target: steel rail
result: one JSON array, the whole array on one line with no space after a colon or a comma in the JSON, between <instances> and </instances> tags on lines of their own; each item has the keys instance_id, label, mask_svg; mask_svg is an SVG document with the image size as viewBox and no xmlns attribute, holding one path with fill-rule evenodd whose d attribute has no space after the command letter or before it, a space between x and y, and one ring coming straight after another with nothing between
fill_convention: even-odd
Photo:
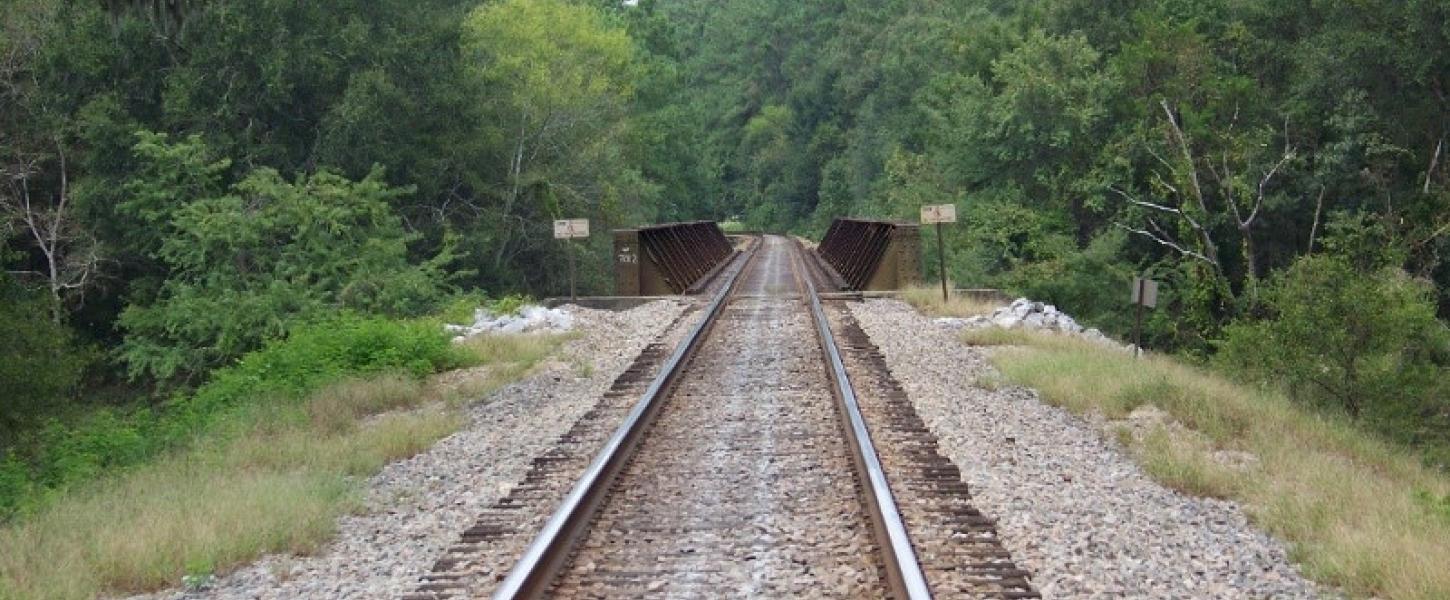
<instances>
[{"instance_id":1,"label":"steel rail","mask_svg":"<svg viewBox=\"0 0 1450 600\"><path fill-rule=\"evenodd\" d=\"M572 544L586 532L595 511L608 493L611 482L624 467L647 426L661 404L659 400L665 396L722 311L739 279L752 260L761 243L757 242L747 253L709 304L703 317L679 345L627 416L523 553L518 561L492 595L493 600L535 599L544 597L556 574L566 565Z\"/></svg>"},{"instance_id":2,"label":"steel rail","mask_svg":"<svg viewBox=\"0 0 1450 600\"><path fill-rule=\"evenodd\" d=\"M807 271L804 280L819 339L828 359L841 409L846 421L845 429L852 441L851 450L864 487L864 494L872 514L872 523L881 547L887 573L887 582L896 598L916 600L930 600L932 596L871 438L854 391L812 279ZM800 246L796 245L797 252L792 252L793 259L800 265Z\"/></svg>"}]
</instances>

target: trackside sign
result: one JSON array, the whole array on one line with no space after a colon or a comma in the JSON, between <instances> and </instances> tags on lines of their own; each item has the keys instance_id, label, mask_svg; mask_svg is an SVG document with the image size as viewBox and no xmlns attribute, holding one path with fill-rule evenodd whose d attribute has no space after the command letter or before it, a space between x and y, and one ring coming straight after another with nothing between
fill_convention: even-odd
<instances>
[{"instance_id":1,"label":"trackside sign","mask_svg":"<svg viewBox=\"0 0 1450 600\"><path fill-rule=\"evenodd\" d=\"M589 223L588 219L565 219L553 221L554 225L554 237L557 239L562 239L585 238L589 237Z\"/></svg>"}]
</instances>

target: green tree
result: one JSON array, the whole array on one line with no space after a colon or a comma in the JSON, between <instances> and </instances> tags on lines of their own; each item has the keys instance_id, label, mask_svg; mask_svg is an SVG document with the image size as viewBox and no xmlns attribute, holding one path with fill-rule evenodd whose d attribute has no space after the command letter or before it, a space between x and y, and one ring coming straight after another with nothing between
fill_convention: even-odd
<instances>
[{"instance_id":1,"label":"green tree","mask_svg":"<svg viewBox=\"0 0 1450 600\"><path fill-rule=\"evenodd\" d=\"M37 316L49 313L46 300L25 290L0 271L0 322L5 324L0 330L0 403L0 434L17 432L21 427L35 423L39 417L60 411L70 401L89 358L75 346L72 332L65 326ZM0 442L0 458L3 458L6 444Z\"/></svg>"},{"instance_id":2,"label":"green tree","mask_svg":"<svg viewBox=\"0 0 1450 600\"><path fill-rule=\"evenodd\" d=\"M389 203L409 191L386 186L381 168L357 183L326 171L287 182L274 169L255 170L223 196L190 199L170 212L166 234L155 255L171 272L152 303L127 307L119 320L127 335L120 351L132 377L146 376L159 380L190 379L260 346L265 340L282 337L296 325L342 310L412 316L430 309L441 293L441 266L452 257L446 254L420 266L409 264L407 244L411 240ZM193 162L193 166L207 170L211 165Z\"/></svg>"},{"instance_id":3,"label":"green tree","mask_svg":"<svg viewBox=\"0 0 1450 600\"><path fill-rule=\"evenodd\" d=\"M1293 397L1314 404L1342 409L1354 417L1387 418L1418 414L1429 405L1443 403L1450 374L1445 365L1450 352L1450 334L1436 318L1429 285L1392 268L1369 272L1358 271L1349 260L1339 256L1308 256L1274 276L1264 295L1264 306L1270 313L1263 319L1242 319L1226 327L1219 362L1255 379L1286 385Z\"/></svg>"},{"instance_id":4,"label":"green tree","mask_svg":"<svg viewBox=\"0 0 1450 600\"><path fill-rule=\"evenodd\" d=\"M479 94L476 110L482 126L475 181L491 200L477 203L481 223L473 242L486 258L485 270L499 274L516 268L519 259L554 245L548 230L550 220L568 215L608 216L644 201L649 192L618 148L628 130L627 109L634 90L634 44L623 28L611 24L593 7L556 0L507 0L480 6L463 21L463 56Z\"/></svg>"}]
</instances>

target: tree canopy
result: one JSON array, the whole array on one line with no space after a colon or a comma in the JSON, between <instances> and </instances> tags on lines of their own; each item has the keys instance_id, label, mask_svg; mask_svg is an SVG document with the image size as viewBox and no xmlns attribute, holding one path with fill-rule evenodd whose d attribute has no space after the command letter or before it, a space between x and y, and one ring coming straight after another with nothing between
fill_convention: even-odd
<instances>
[{"instance_id":1,"label":"tree canopy","mask_svg":"<svg viewBox=\"0 0 1450 600\"><path fill-rule=\"evenodd\" d=\"M1374 302L1419 333L1376 319L1364 354L1443 377L1449 358L1431 347L1450 312L1450 97L1450 5L1432 0L1129 2L645 0L387 0L121 1L5 0L0 16L0 219L4 240L0 314L39 314L49 320L0 337L9 357L40 347L57 357L54 373L0 368L4 388L30 390L25 413L64 413L88 388L124 389L125 401L144 404L330 312L410 316L435 309L454 292L546 295L566 290L565 253L578 253L586 292L610 292L608 235L580 245L555 243L548 225L555 218L590 218L596 230L670 220L735 219L755 228L819 235L839 215L914 219L921 204L956 203L963 222L947 230L950 260L924 262L965 287L997 287L1052 302L1112 334L1127 331L1123 287L1137 274L1164 281L1163 303L1146 324L1151 347L1226 364L1266 383L1320 364L1317 354L1243 357L1271 338L1348 348L1356 340L1309 336L1311 327L1351 330L1362 325L1350 306ZM1381 368L1375 384L1411 390L1417 423L1450 422L1442 388L1393 379ZM1364 295L1329 286L1335 279L1362 282Z\"/></svg>"}]
</instances>

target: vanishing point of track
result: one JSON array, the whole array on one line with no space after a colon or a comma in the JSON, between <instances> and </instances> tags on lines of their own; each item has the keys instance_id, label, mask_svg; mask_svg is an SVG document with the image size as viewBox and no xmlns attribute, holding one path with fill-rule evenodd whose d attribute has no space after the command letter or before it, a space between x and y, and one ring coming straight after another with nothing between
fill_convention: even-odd
<instances>
[{"instance_id":1,"label":"vanishing point of track","mask_svg":"<svg viewBox=\"0 0 1450 600\"><path fill-rule=\"evenodd\" d=\"M628 390L641 386L650 362L666 358L662 348L652 347L622 376L595 414L586 416L534 470L514 494L491 509L436 566L414 598L474 597L490 587L475 576L488 545L523 540L504 523L524 505L544 501L563 473L578 473L593 418L622 413L622 421L524 549L515 565L492 589L493 598L776 597L845 598L1034 598L1038 596L997 540L993 522L973 509L957 468L936 452L935 443L865 335L842 308L828 313L815 289L816 272L797 244L778 236L765 236L724 272L702 319L664 362L636 402L623 413ZM859 399L847 366L865 386ZM831 323L845 335L843 352Z\"/></svg>"}]
</instances>

